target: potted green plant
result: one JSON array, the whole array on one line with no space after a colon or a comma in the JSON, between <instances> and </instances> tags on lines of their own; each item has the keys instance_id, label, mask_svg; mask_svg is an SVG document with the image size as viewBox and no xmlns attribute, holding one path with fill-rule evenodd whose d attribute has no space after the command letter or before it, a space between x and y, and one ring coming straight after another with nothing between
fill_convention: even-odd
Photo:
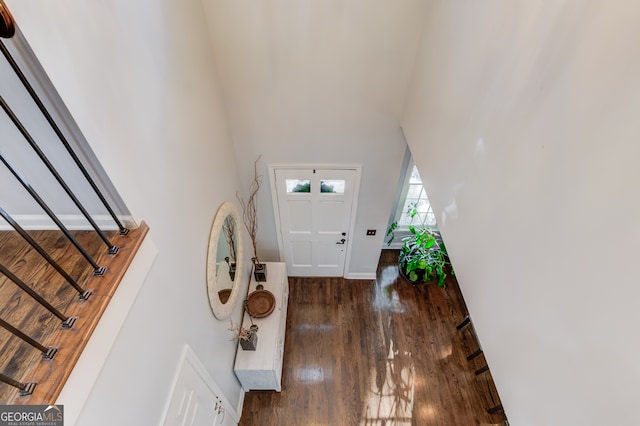
<instances>
[{"instance_id":1,"label":"potted green plant","mask_svg":"<svg viewBox=\"0 0 640 426\"><path fill-rule=\"evenodd\" d=\"M440 287L445 287L445 280L447 276L447 271L451 265L447 251L439 233L424 226L418 226L410 225L409 228L410 235L403 238L403 243L399 253L399 271L403 277L414 284L431 282L435 280ZM387 230L387 234L390 238L387 244L390 245L394 238L394 232L398 226L397 221L393 221ZM416 214L416 207L411 205L407 213L412 219Z\"/></svg>"}]
</instances>

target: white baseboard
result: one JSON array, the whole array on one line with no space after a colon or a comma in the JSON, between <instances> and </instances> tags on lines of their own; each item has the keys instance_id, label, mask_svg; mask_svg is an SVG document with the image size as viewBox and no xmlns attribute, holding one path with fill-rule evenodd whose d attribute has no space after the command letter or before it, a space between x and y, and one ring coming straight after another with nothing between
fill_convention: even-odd
<instances>
[{"instance_id":1,"label":"white baseboard","mask_svg":"<svg viewBox=\"0 0 640 426\"><path fill-rule=\"evenodd\" d=\"M58 230L57 225L45 214L40 215L15 215L11 217L25 230ZM91 225L83 215L59 215L58 218L68 230L89 230L93 229ZM118 230L118 228L110 215L96 215L91 217L101 230ZM131 216L119 216L118 219L122 222L125 227L136 229L137 225ZM0 224L0 231L14 230L4 219Z\"/></svg>"},{"instance_id":2,"label":"white baseboard","mask_svg":"<svg viewBox=\"0 0 640 426\"><path fill-rule=\"evenodd\" d=\"M376 279L376 273L349 273L344 276L345 279L372 280Z\"/></svg>"},{"instance_id":3,"label":"white baseboard","mask_svg":"<svg viewBox=\"0 0 640 426\"><path fill-rule=\"evenodd\" d=\"M240 394L236 411L237 411L238 417L238 422L241 417L244 403L245 397L246 392L241 387L241 391Z\"/></svg>"},{"instance_id":4,"label":"white baseboard","mask_svg":"<svg viewBox=\"0 0 640 426\"><path fill-rule=\"evenodd\" d=\"M387 244L385 243L382 249L400 249L402 248L404 244L402 240L396 238L391 244Z\"/></svg>"}]
</instances>

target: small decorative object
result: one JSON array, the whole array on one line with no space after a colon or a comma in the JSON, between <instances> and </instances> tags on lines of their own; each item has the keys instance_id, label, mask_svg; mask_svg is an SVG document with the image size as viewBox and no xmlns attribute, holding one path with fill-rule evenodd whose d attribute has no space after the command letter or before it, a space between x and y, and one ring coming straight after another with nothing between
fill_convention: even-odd
<instances>
[{"instance_id":1,"label":"small decorative object","mask_svg":"<svg viewBox=\"0 0 640 426\"><path fill-rule=\"evenodd\" d=\"M229 273L231 281L233 281L235 280L236 268L236 264L235 262L231 262L229 257L225 257L225 260L228 265L229 269Z\"/></svg>"},{"instance_id":2,"label":"small decorative object","mask_svg":"<svg viewBox=\"0 0 640 426\"><path fill-rule=\"evenodd\" d=\"M274 311L275 305L275 296L269 291L261 288L253 292L249 295L245 304L245 309L251 318L263 318L269 315Z\"/></svg>"},{"instance_id":3,"label":"small decorative object","mask_svg":"<svg viewBox=\"0 0 640 426\"><path fill-rule=\"evenodd\" d=\"M257 346L257 342L258 336L257 337L258 325L252 324L248 329L241 326L242 325L236 326L231 321L231 328L228 329L236 334L236 336L230 340L239 340L241 348L244 350L255 351Z\"/></svg>"},{"instance_id":4,"label":"small decorative object","mask_svg":"<svg viewBox=\"0 0 640 426\"><path fill-rule=\"evenodd\" d=\"M256 281L259 282L266 282L267 280L267 265L264 263L259 263L256 258L252 258L252 260L254 264L254 276Z\"/></svg>"},{"instance_id":5,"label":"small decorative object","mask_svg":"<svg viewBox=\"0 0 640 426\"><path fill-rule=\"evenodd\" d=\"M243 350L254 351L256 350L258 337L257 334L257 330L258 326L252 325L249 331L247 339L240 339L240 345ZM253 329L255 326L255 330Z\"/></svg>"}]
</instances>

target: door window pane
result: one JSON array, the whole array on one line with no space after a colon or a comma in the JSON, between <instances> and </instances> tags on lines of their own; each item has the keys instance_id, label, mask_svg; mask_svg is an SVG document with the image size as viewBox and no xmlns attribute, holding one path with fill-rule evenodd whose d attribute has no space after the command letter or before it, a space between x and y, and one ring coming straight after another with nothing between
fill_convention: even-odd
<instances>
[{"instance_id":1,"label":"door window pane","mask_svg":"<svg viewBox=\"0 0 640 426\"><path fill-rule=\"evenodd\" d=\"M329 193L344 194L345 190L345 180L321 180L321 193Z\"/></svg>"},{"instance_id":2,"label":"door window pane","mask_svg":"<svg viewBox=\"0 0 640 426\"><path fill-rule=\"evenodd\" d=\"M311 188L310 180L298 179L286 179L286 189L287 193L309 193Z\"/></svg>"}]
</instances>

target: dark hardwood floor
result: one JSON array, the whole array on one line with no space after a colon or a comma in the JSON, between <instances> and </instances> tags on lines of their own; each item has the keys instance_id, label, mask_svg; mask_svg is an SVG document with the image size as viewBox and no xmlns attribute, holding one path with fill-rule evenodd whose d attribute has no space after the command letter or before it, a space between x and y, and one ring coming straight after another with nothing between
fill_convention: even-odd
<instances>
[{"instance_id":1,"label":"dark hardwood floor","mask_svg":"<svg viewBox=\"0 0 640 426\"><path fill-rule=\"evenodd\" d=\"M478 349L470 326L457 331L455 326L463 321L466 311L454 278L449 278L445 290L434 285L414 286L398 276L396 251L383 250L376 280L346 280L339 278L291 278L284 360L282 392L266 391L251 391L246 394L240 425L297 425L451 425L460 426L505 424L505 414L488 414L486 410L500 403L489 372L474 374L484 363L482 354L469 362L465 357Z\"/></svg>"},{"instance_id":2,"label":"dark hardwood floor","mask_svg":"<svg viewBox=\"0 0 640 426\"><path fill-rule=\"evenodd\" d=\"M76 290L67 283L35 250L14 231L0 233L0 262L8 268L16 275L61 312L66 312L77 294ZM31 337L47 345L52 332L59 327L60 320L22 291L4 275L0 275L0 297L3 302L0 309L1 318L17 327ZM42 231L31 231L30 236L42 244L43 248L55 259L59 260L60 266L79 282L84 282L91 273L93 269L83 261L79 252L67 241L62 232ZM0 329L0 351L3 355L0 359L0 372L13 377L22 377L25 372L21 370L27 365L38 363L40 356L39 352L4 329ZM75 232L75 237L94 256L100 251L102 242L94 237L93 233L87 232ZM11 389L2 384L0 390Z\"/></svg>"}]
</instances>

